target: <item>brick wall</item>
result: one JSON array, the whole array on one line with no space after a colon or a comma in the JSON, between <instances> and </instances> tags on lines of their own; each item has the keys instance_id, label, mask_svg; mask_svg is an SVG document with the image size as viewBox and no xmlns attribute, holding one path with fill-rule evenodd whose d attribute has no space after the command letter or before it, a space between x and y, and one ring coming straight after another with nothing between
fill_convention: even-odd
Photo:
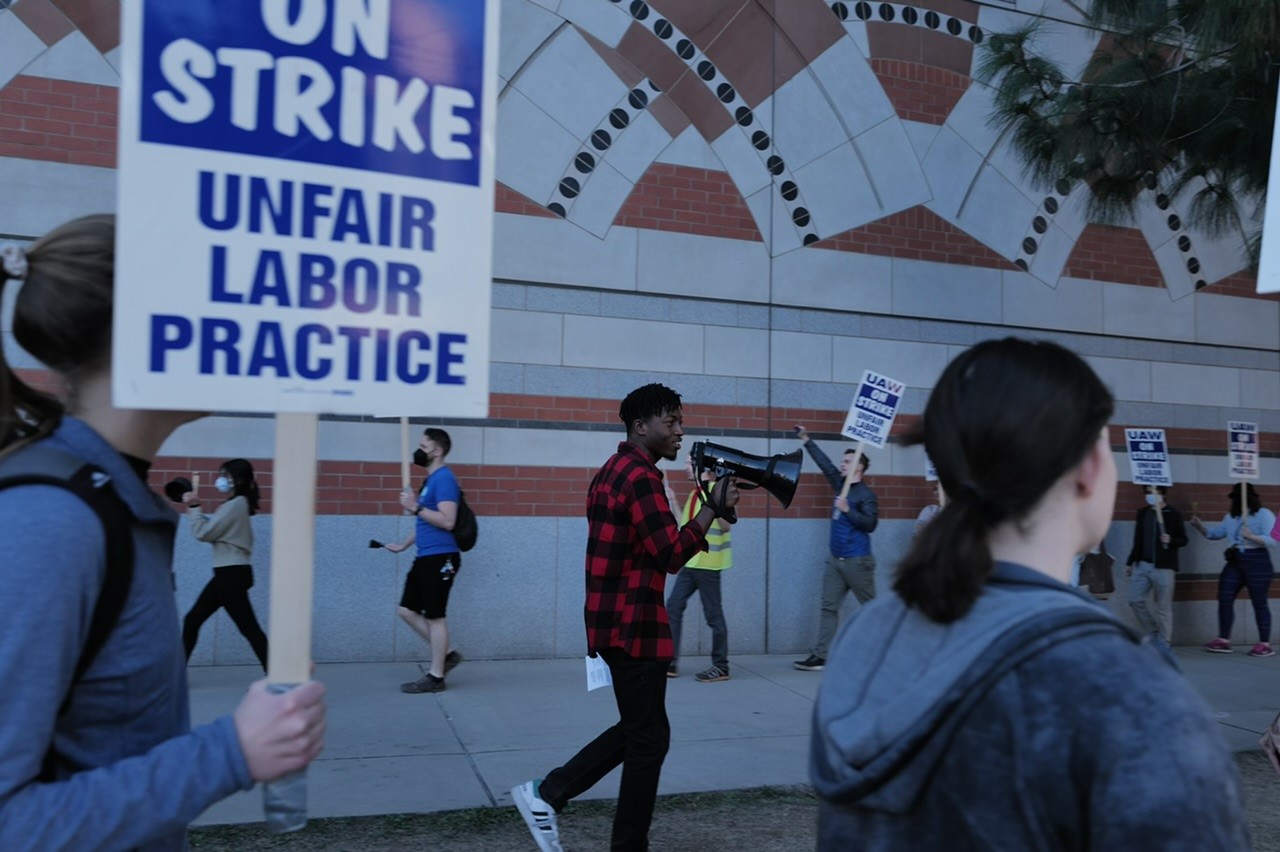
<instances>
[{"instance_id":1,"label":"brick wall","mask_svg":"<svg viewBox=\"0 0 1280 852\"><path fill-rule=\"evenodd\" d=\"M891 59L874 57L868 62L901 119L936 125L942 125L970 85L970 78L966 75L920 63Z\"/></svg>"},{"instance_id":2,"label":"brick wall","mask_svg":"<svg viewBox=\"0 0 1280 852\"><path fill-rule=\"evenodd\" d=\"M603 458L578 468L536 466L452 465L463 484L471 504L481 515L555 517L579 515L589 481ZM396 494L401 486L399 464L392 462L321 461L317 512L361 515L397 513ZM756 406L698 406L692 406L685 416L685 431L696 436L700 430L749 429L784 434L799 422L824 439L839 432L845 417L844 411ZM519 422L531 428L554 424L618 424L616 401L590 398L497 394L491 395L491 419ZM1223 457L1224 482L1179 484L1171 494L1170 503L1190 516L1193 502L1205 518L1218 518L1227 509L1224 436L1222 430L1166 429L1170 450L1209 452ZM833 496L824 478L806 456L801 482L790 509L785 512L761 492L744 494L741 513L745 517L827 518ZM883 474L873 467L867 478L880 500L882 516L887 519L914 519L922 507L935 501L933 486L920 476ZM210 475L224 459L169 457L156 460L150 483L157 489L174 476L187 476L194 471L206 473L201 498L217 502ZM1144 503L1142 490L1123 481L1128 472L1122 468L1115 513L1117 520L1129 520ZM271 460L254 458L266 512L270 512ZM1280 486L1258 485L1264 504L1280 508ZM904 415L895 422L892 435L899 438L918 424L917 416ZM1265 453L1280 452L1280 436L1264 434L1261 449ZM1112 426L1113 441L1123 434L1123 425ZM680 482L676 488L682 495L687 487ZM1122 442L1113 447L1123 453Z\"/></svg>"},{"instance_id":3,"label":"brick wall","mask_svg":"<svg viewBox=\"0 0 1280 852\"><path fill-rule=\"evenodd\" d=\"M815 247L849 252L990 268L1016 270L1012 263L925 207L919 206L890 215L870 224L844 232L815 243Z\"/></svg>"},{"instance_id":4,"label":"brick wall","mask_svg":"<svg viewBox=\"0 0 1280 852\"><path fill-rule=\"evenodd\" d=\"M1140 286L1164 287L1163 277L1144 235L1138 229L1092 224L1086 227L1077 241L1063 272L1064 276L1085 279L1132 284Z\"/></svg>"},{"instance_id":5,"label":"brick wall","mask_svg":"<svg viewBox=\"0 0 1280 852\"><path fill-rule=\"evenodd\" d=\"M691 167L654 163L642 176L615 218L614 225L644 229L669 231L742 240L761 241L755 221L736 185L727 173Z\"/></svg>"},{"instance_id":6,"label":"brick wall","mask_svg":"<svg viewBox=\"0 0 1280 852\"><path fill-rule=\"evenodd\" d=\"M114 87L19 75L0 89L0 156L113 168L116 162L117 91Z\"/></svg>"},{"instance_id":7,"label":"brick wall","mask_svg":"<svg viewBox=\"0 0 1280 852\"><path fill-rule=\"evenodd\" d=\"M509 213L548 218L559 218L544 206L533 201L526 196L500 182L495 182L495 211L501 213Z\"/></svg>"}]
</instances>

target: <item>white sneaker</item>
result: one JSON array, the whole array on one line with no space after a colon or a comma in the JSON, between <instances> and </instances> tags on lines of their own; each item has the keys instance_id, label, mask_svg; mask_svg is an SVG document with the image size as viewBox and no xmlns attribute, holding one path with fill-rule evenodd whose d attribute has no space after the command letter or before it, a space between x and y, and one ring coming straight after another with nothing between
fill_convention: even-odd
<instances>
[{"instance_id":1,"label":"white sneaker","mask_svg":"<svg viewBox=\"0 0 1280 852\"><path fill-rule=\"evenodd\" d=\"M556 813L550 805L536 795L537 781L531 780L515 787L511 791L513 801L542 852L564 852L559 840Z\"/></svg>"}]
</instances>

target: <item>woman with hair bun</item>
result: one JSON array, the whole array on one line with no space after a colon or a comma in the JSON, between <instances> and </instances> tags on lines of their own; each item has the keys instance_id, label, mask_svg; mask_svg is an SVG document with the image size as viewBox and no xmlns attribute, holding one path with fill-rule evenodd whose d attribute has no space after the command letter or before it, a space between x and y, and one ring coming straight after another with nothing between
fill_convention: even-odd
<instances>
[{"instance_id":1,"label":"woman with hair bun","mask_svg":"<svg viewBox=\"0 0 1280 852\"><path fill-rule=\"evenodd\" d=\"M324 730L324 687L314 680L282 695L268 693L265 680L254 683L232 714L191 729L187 674L170 578L177 514L145 484L152 461L171 432L201 414L117 408L112 401L111 337L114 279L115 217L101 214L70 221L31 244L0 249L0 288L15 278L23 283L13 302L12 333L18 344L62 379L69 395L65 404L29 385L9 366L0 347L0 462L56 458L76 464L96 489L109 488L123 520L109 529L87 499L57 484L13 484L0 490L0 584L6 617L0 619L0 683L4 683L4 723L0 727L0 849L126 849L153 852L187 849L186 826L211 805L230 794L299 770L321 752ZM118 604L105 632L98 631L101 603L109 599ZM121 567L119 541L132 558Z\"/></svg>"},{"instance_id":2,"label":"woman with hair bun","mask_svg":"<svg viewBox=\"0 0 1280 852\"><path fill-rule=\"evenodd\" d=\"M1117 473L1106 427L1114 409L1111 395L1087 364L1060 345L1009 338L977 344L948 364L930 396L920 427L907 441L924 444L949 500L917 537L897 571L894 589L852 614L832 649L816 704L811 749L811 778L820 798L819 849L1075 850L1094 849L1235 850L1250 848L1235 765L1204 702L1157 649L1068 582L1073 556L1104 538L1112 518Z\"/></svg>"},{"instance_id":3,"label":"woman with hair bun","mask_svg":"<svg viewBox=\"0 0 1280 852\"><path fill-rule=\"evenodd\" d=\"M207 619L223 608L249 643L265 673L267 666L268 642L249 601L248 591L254 584L252 565L253 532L250 518L258 512L259 490L251 463L243 458L230 459L222 465L215 481L217 491L231 495L212 516L202 513L196 494L189 492L183 495L193 535L199 540L213 544L213 575L183 620L183 640L188 661L198 641L199 630Z\"/></svg>"}]
</instances>

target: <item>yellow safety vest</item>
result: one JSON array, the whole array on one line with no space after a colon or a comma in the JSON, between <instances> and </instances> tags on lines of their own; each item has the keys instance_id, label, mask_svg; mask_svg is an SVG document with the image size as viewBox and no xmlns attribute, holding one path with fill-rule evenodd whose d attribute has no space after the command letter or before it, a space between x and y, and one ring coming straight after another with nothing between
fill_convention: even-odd
<instances>
[{"instance_id":1,"label":"yellow safety vest","mask_svg":"<svg viewBox=\"0 0 1280 852\"><path fill-rule=\"evenodd\" d=\"M732 567L733 562L730 544L730 528L726 523L722 532L719 528L723 522L718 520L712 524L707 536L708 550L697 554L687 562L685 567L707 570L722 570ZM684 504L681 520L681 525L687 524L704 502L699 487L696 485Z\"/></svg>"}]
</instances>

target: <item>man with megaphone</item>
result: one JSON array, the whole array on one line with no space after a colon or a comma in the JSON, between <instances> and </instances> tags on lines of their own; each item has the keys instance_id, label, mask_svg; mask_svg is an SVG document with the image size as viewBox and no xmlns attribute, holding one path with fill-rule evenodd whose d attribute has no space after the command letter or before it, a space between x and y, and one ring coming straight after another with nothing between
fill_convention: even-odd
<instances>
[{"instance_id":1,"label":"man with megaphone","mask_svg":"<svg viewBox=\"0 0 1280 852\"><path fill-rule=\"evenodd\" d=\"M621 719L558 769L513 788L512 798L541 850L560 851L556 814L620 764L623 766L610 849L646 849L661 769L670 742L670 727L665 707L667 667L673 656L673 641L663 597L666 575L678 572L690 558L707 547L707 531L718 516L729 521L739 497L732 475L721 477L695 516L680 528L665 494L663 475L656 464L659 459L676 460L683 435L681 395L657 383L633 390L621 403L619 414L627 430L626 439L593 478L587 498L588 539L587 543L585 618L589 659L600 656L607 665Z\"/></svg>"}]
</instances>

